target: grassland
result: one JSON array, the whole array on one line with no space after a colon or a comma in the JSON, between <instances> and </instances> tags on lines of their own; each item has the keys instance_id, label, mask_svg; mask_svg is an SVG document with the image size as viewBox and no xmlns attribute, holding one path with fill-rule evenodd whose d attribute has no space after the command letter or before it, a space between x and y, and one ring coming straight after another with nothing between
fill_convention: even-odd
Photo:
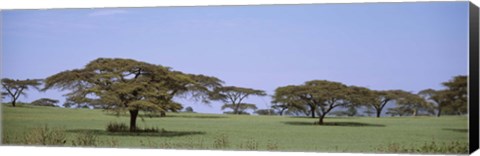
<instances>
[{"instance_id":1,"label":"grassland","mask_svg":"<svg viewBox=\"0 0 480 156\"><path fill-rule=\"evenodd\" d=\"M105 131L106 125L112 122L119 122L128 123L128 115L117 116L109 114L101 110L77 109L26 106L13 108L2 104L2 129L3 143L17 144L21 143L19 139L34 128L44 126L61 128L65 130L68 140L73 140L81 134L93 134L100 140L99 147L161 148L190 149L254 150L286 151L339 152L381 152L380 148L388 148L399 145L407 147L419 147L427 143L433 142L438 145L455 142L461 145L467 145L468 136L467 123L467 117L463 116L425 117L384 117L380 118L366 117L344 117L326 118L327 125L322 126L312 125L317 119L301 117L266 116L226 115L189 113L169 113L167 117L157 118L151 118L147 117L139 118L137 122L139 127L156 127L164 131L160 133L110 133ZM71 146L72 142L68 141L65 146Z\"/></svg>"}]
</instances>

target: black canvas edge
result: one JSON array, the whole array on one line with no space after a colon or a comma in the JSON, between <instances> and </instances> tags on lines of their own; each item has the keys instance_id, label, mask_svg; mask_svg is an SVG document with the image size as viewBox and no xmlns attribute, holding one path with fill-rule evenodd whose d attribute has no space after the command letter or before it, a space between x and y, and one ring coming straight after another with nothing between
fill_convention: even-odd
<instances>
[{"instance_id":1,"label":"black canvas edge","mask_svg":"<svg viewBox=\"0 0 480 156\"><path fill-rule=\"evenodd\" d=\"M479 86L479 8L474 4L470 1L469 8L469 77L468 81L469 89L468 88L469 96L469 153L471 154L476 151L479 147Z\"/></svg>"}]
</instances>

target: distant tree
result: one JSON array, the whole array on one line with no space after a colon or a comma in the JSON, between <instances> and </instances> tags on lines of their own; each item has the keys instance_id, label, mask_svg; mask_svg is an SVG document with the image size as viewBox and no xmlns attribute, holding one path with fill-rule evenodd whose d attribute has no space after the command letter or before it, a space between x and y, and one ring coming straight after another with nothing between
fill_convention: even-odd
<instances>
[{"instance_id":1,"label":"distant tree","mask_svg":"<svg viewBox=\"0 0 480 156\"><path fill-rule=\"evenodd\" d=\"M364 113L368 116L371 116L375 114L375 110L371 107L369 107L367 106L365 111L362 113Z\"/></svg>"},{"instance_id":2,"label":"distant tree","mask_svg":"<svg viewBox=\"0 0 480 156\"><path fill-rule=\"evenodd\" d=\"M442 112L444 108L450 104L448 98L448 90L440 90L427 89L420 91L418 94L422 97L428 102L432 105L433 105L436 110L436 116L439 117L440 117Z\"/></svg>"},{"instance_id":3,"label":"distant tree","mask_svg":"<svg viewBox=\"0 0 480 156\"><path fill-rule=\"evenodd\" d=\"M192 107L189 106L185 108L185 112L188 112L193 113L194 111Z\"/></svg>"},{"instance_id":4,"label":"distant tree","mask_svg":"<svg viewBox=\"0 0 480 156\"><path fill-rule=\"evenodd\" d=\"M399 98L396 100L400 110L405 111L410 111L412 116L417 116L419 111L428 111L433 108L433 105L432 105L426 101L421 97L419 95L404 91L400 95L399 93Z\"/></svg>"},{"instance_id":5,"label":"distant tree","mask_svg":"<svg viewBox=\"0 0 480 156\"><path fill-rule=\"evenodd\" d=\"M392 117L395 116L404 116L410 114L411 114L411 110L408 110L402 107L397 107L393 108L388 108L388 111L385 113L391 115Z\"/></svg>"},{"instance_id":6,"label":"distant tree","mask_svg":"<svg viewBox=\"0 0 480 156\"><path fill-rule=\"evenodd\" d=\"M374 91L373 93L373 97L374 95L375 99L373 102L369 103L372 109L373 108L374 108L376 115L376 116L378 119L381 115L382 111L389 102L394 101L399 98L400 95L404 93L404 91L400 90L386 90L384 91Z\"/></svg>"},{"instance_id":7,"label":"distant tree","mask_svg":"<svg viewBox=\"0 0 480 156\"><path fill-rule=\"evenodd\" d=\"M285 111L289 111L289 113L293 113L300 112L307 115L312 115L312 118L315 118L316 105L310 105L302 100L299 95L295 94L299 92L300 87L291 85L290 86L278 87L275 91L274 95L271 97L273 98L272 103L272 108L279 111L279 115L283 115ZM305 107L307 105L311 108L308 111Z\"/></svg>"},{"instance_id":8,"label":"distant tree","mask_svg":"<svg viewBox=\"0 0 480 156\"><path fill-rule=\"evenodd\" d=\"M40 85L41 85L41 80L37 79L15 80L7 78L3 78L1 81L2 86L4 90L1 94L3 96L9 96L12 100L11 102L13 107L15 107L17 101L20 96L21 95L25 96L28 95L24 92L30 88L34 88L38 90Z\"/></svg>"},{"instance_id":9,"label":"distant tree","mask_svg":"<svg viewBox=\"0 0 480 156\"><path fill-rule=\"evenodd\" d=\"M319 114L319 119L318 124L320 125L324 124L323 120L325 116L335 108L338 107L346 107L351 104L353 104L351 99L349 97L354 91L344 84L338 82L334 82L323 80L313 80L305 82L303 85L295 86L286 86L283 88L288 88L289 92L283 92L278 95L274 95L274 97L289 97L288 100L292 99L293 103L298 104L302 104L310 108L310 112L313 114L312 117L314 117L314 112ZM274 100L283 99L281 98L274 98ZM280 87L275 90L282 89ZM279 91L274 94L280 93Z\"/></svg>"},{"instance_id":10,"label":"distant tree","mask_svg":"<svg viewBox=\"0 0 480 156\"><path fill-rule=\"evenodd\" d=\"M255 113L259 115L277 115L277 112L273 109L258 109L260 110L256 110Z\"/></svg>"},{"instance_id":11,"label":"distant tree","mask_svg":"<svg viewBox=\"0 0 480 156\"><path fill-rule=\"evenodd\" d=\"M67 101L85 106L84 104L95 107L101 107L107 110L117 112L129 112L130 116L130 131L137 131L136 121L139 111L154 112L163 112L171 110L179 110L181 105L171 100L173 96L194 92L199 97L208 97L212 89L211 86L207 86L189 74L173 71L169 68L164 66L151 64L130 59L121 59L99 58L88 63L84 68L64 71L46 78L44 90L54 88L58 88L62 90L72 90L67 95ZM215 80L219 80L212 77L207 77Z\"/></svg>"},{"instance_id":12,"label":"distant tree","mask_svg":"<svg viewBox=\"0 0 480 156\"><path fill-rule=\"evenodd\" d=\"M33 105L40 106L44 106L57 107L57 103L59 103L59 101L54 99L45 98L41 98L41 99L36 100L30 103Z\"/></svg>"},{"instance_id":13,"label":"distant tree","mask_svg":"<svg viewBox=\"0 0 480 156\"><path fill-rule=\"evenodd\" d=\"M248 88L239 87L231 86L225 86L223 87L218 87L212 92L211 96L210 96L212 100L217 100L221 101L225 103L222 107L222 110L227 109L231 109L233 110L232 114L239 114L247 109L253 109L253 110L257 109L256 105L254 104L244 103L243 100L250 96L266 96L266 95L265 91Z\"/></svg>"},{"instance_id":14,"label":"distant tree","mask_svg":"<svg viewBox=\"0 0 480 156\"><path fill-rule=\"evenodd\" d=\"M461 75L459 75L448 81L441 84L446 87L447 87L445 95L447 100L446 113L460 115L468 113L468 97L467 76Z\"/></svg>"}]
</instances>

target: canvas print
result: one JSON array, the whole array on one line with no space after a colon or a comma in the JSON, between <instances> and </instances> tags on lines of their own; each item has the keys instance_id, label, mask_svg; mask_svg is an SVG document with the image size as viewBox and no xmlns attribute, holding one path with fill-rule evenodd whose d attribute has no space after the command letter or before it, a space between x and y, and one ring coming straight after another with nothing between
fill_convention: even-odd
<instances>
[{"instance_id":1,"label":"canvas print","mask_svg":"<svg viewBox=\"0 0 480 156\"><path fill-rule=\"evenodd\" d=\"M467 154L469 145L467 89L468 69L468 2L428 2L424 3L382 3L282 5L219 6L130 8L58 9L36 10L1 10L2 65L1 146L32 146L179 149L246 151L341 152L358 153L406 153Z\"/></svg>"}]
</instances>

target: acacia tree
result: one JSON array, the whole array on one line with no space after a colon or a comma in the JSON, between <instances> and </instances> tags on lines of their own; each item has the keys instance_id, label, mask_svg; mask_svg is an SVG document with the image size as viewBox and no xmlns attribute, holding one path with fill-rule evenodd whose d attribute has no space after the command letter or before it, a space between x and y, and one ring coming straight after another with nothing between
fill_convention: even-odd
<instances>
[{"instance_id":1,"label":"acacia tree","mask_svg":"<svg viewBox=\"0 0 480 156\"><path fill-rule=\"evenodd\" d=\"M57 106L56 104L60 101L53 99L46 98L43 98L36 100L30 103L33 105L42 106L58 107Z\"/></svg>"},{"instance_id":2,"label":"acacia tree","mask_svg":"<svg viewBox=\"0 0 480 156\"><path fill-rule=\"evenodd\" d=\"M374 98L368 105L375 109L376 117L378 118L380 117L383 110L388 103L397 99L398 98L400 97L398 96L404 92L400 90L385 90L383 91L373 91L373 94L372 94Z\"/></svg>"},{"instance_id":3,"label":"acacia tree","mask_svg":"<svg viewBox=\"0 0 480 156\"><path fill-rule=\"evenodd\" d=\"M188 75L173 71L169 68L164 66L151 64L130 59L121 59L99 58L88 63L84 68L64 71L46 78L44 90L55 88L72 91L66 95L68 101L78 104L86 104L95 107L100 107L110 111L119 112L123 112L128 111L130 115L130 131L133 132L137 130L136 121L139 111L156 112L166 111L173 108L176 108L179 104L172 101L172 97L178 93L184 92L193 86L198 87L196 91L207 91L209 87L200 88L201 85L194 80Z\"/></svg>"},{"instance_id":4,"label":"acacia tree","mask_svg":"<svg viewBox=\"0 0 480 156\"><path fill-rule=\"evenodd\" d=\"M244 112L244 110L249 109L254 109L258 108L253 104L245 103L242 101L247 98L249 96L266 96L266 95L265 91L248 88L247 88L232 86L226 86L222 87L219 87L215 88L213 92L209 95L212 100L217 100L221 101L225 103L222 107L222 110L228 108L233 110L232 114L240 114Z\"/></svg>"},{"instance_id":5,"label":"acacia tree","mask_svg":"<svg viewBox=\"0 0 480 156\"><path fill-rule=\"evenodd\" d=\"M424 110L422 111L432 112L430 111L433 107L433 105L431 105L431 103L426 102L424 98L423 98L417 94L409 93L411 92L405 92L405 91L401 93L396 101L397 101L397 105L399 105L399 110L401 110L405 112L411 112L408 114L411 114L413 116L417 116L418 112Z\"/></svg>"},{"instance_id":6,"label":"acacia tree","mask_svg":"<svg viewBox=\"0 0 480 156\"><path fill-rule=\"evenodd\" d=\"M424 98L428 102L432 104L430 105L435 105L436 111L436 116L439 117L440 117L444 108L449 105L448 96L448 90L438 90L430 89L426 89L419 92L419 95Z\"/></svg>"},{"instance_id":7,"label":"acacia tree","mask_svg":"<svg viewBox=\"0 0 480 156\"><path fill-rule=\"evenodd\" d=\"M26 95L25 91L29 89L30 88L34 88L38 90L40 85L41 85L41 80L37 79L15 80L7 78L2 78L1 83L5 91L1 92L2 96L9 96L12 100L11 102L13 107L15 107L17 101L20 96L21 95L26 96Z\"/></svg>"},{"instance_id":8,"label":"acacia tree","mask_svg":"<svg viewBox=\"0 0 480 156\"><path fill-rule=\"evenodd\" d=\"M289 92L276 92L276 95L273 97L291 97L292 101L298 101L294 103L308 105L312 114L317 112L319 116L318 124L323 126L324 122L323 121L325 116L333 109L337 107L341 106L345 107L352 103L349 98L349 95L352 94L352 90L347 86L343 84L338 82L334 82L323 80L314 80L305 82L303 85L293 86L287 86L284 88L288 88ZM281 86L276 90L280 89L281 91ZM314 115L311 116L314 117Z\"/></svg>"},{"instance_id":9,"label":"acacia tree","mask_svg":"<svg viewBox=\"0 0 480 156\"><path fill-rule=\"evenodd\" d=\"M441 84L446 87L447 87L445 95L448 104L447 105L448 110L447 111L448 113L460 115L464 114L468 112L468 102L467 104L468 95L467 88L468 90L467 83L467 76L463 75L459 75L448 81Z\"/></svg>"},{"instance_id":10,"label":"acacia tree","mask_svg":"<svg viewBox=\"0 0 480 156\"><path fill-rule=\"evenodd\" d=\"M272 108L275 109L279 110L279 115L283 115L286 110L298 111L305 112L306 115L312 115L312 118L315 118L315 115L316 107L309 104L310 108L309 112L311 112L309 114L307 109L306 111L305 105L309 105L303 102L296 94L299 88L298 86L288 85L290 86L279 87L275 89L275 94L271 97L273 98L272 103Z\"/></svg>"}]
</instances>

